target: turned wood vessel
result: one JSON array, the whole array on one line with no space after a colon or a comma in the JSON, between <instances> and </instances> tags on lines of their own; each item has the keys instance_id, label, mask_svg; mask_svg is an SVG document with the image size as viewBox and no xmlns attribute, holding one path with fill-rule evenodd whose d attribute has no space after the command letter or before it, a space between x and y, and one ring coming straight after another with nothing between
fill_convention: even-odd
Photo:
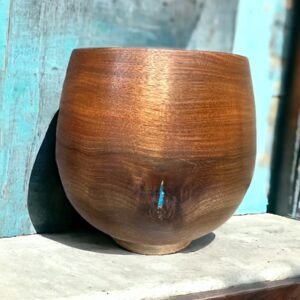
<instances>
[{"instance_id":1,"label":"turned wood vessel","mask_svg":"<svg viewBox=\"0 0 300 300\"><path fill-rule=\"evenodd\" d=\"M192 241L210 232L223 223L231 216L241 201L250 183L253 171L256 149L254 100L248 61L245 57L226 53L159 49L138 49L100 48L74 50L69 63L62 94L57 130L56 156L62 182L67 196L77 211L92 225L113 237L118 244L132 251L145 254L164 254L179 251Z\"/></svg>"}]
</instances>

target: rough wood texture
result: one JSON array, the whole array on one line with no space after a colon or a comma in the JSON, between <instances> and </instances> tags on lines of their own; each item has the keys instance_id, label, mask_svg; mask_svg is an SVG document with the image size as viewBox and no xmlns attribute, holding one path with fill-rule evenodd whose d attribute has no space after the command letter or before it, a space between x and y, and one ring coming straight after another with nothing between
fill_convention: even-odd
<instances>
[{"instance_id":1,"label":"rough wood texture","mask_svg":"<svg viewBox=\"0 0 300 300\"><path fill-rule=\"evenodd\" d=\"M70 218L65 217L71 214L61 189L56 173L55 162L52 157L52 151L39 151L50 123L58 108L61 89L69 57L73 48L80 47L128 46L143 47L186 47L199 18L210 19L205 14L216 14L211 10L206 10L206 4L213 0L161 0L151 1L129 0L38 0L0 0L0 163L0 237L40 232L48 232L58 228L62 230L70 227ZM232 44L233 28L224 26L221 20L222 26L214 25L226 40L226 45ZM55 137L48 134L44 145L54 146L50 143ZM223 10L233 11L234 1L230 1ZM211 49L220 50L220 45L210 41ZM200 36L206 31L204 27L196 33ZM219 15L220 20L227 15L227 11ZM37 153L39 156L35 163ZM33 176L31 174L34 165Z\"/></svg>"},{"instance_id":2,"label":"rough wood texture","mask_svg":"<svg viewBox=\"0 0 300 300\"><path fill-rule=\"evenodd\" d=\"M0 0L0 127L0 236L11 236L36 232L49 232L56 228L64 229L69 219L61 217L70 214L56 174L52 151L39 151L51 120L58 108L61 88L69 56L74 47L126 46L185 47L225 51L231 50L234 36L233 52L248 56L250 60L256 100L259 141L258 151L259 157L253 186L240 207L238 213L265 211L269 164L269 159L273 122L269 123L270 101L272 95L278 96L277 92L272 91L272 87L278 87L282 69L281 58L283 35L285 26L284 17L286 0L274 0L254 1L240 0L238 6L238 20L235 24L236 0L221 2L217 0L156 0L154 6L153 1L127 0L25 0ZM58 186L51 186L50 182L57 182ZM55 170L46 176L46 170ZM33 176L31 174L34 165Z\"/></svg>"},{"instance_id":3,"label":"rough wood texture","mask_svg":"<svg viewBox=\"0 0 300 300\"><path fill-rule=\"evenodd\" d=\"M215 51L232 52L235 29L236 14L239 0L215 1L211 1L203 0L198 3L201 5L201 11L199 15L198 21L193 32L186 48L194 50L208 50Z\"/></svg>"},{"instance_id":4,"label":"rough wood texture","mask_svg":"<svg viewBox=\"0 0 300 300\"><path fill-rule=\"evenodd\" d=\"M299 170L300 158L300 67L300 25L299 21L300 15L300 2L295 0L293 10L294 14L291 15L290 25L292 29L290 38L287 44L289 47L289 58L287 62L287 71L284 78L283 93L280 103L276 129L276 137L274 145L274 152L272 166L271 186L270 195L270 204L267 211L283 215L287 215L300 219L300 174Z\"/></svg>"},{"instance_id":5,"label":"rough wood texture","mask_svg":"<svg viewBox=\"0 0 300 300\"><path fill-rule=\"evenodd\" d=\"M112 49L80 49L73 52L69 65L63 90L57 129L57 160L61 177L67 196L80 214L92 225L119 240L125 241L128 248L147 254L173 252L187 243L215 229L230 217L242 199L251 179L255 157L255 115L249 66L246 58L229 54L176 50ZM147 249L147 245L158 246L159 250ZM132 247L130 243L142 245L144 247Z\"/></svg>"},{"instance_id":6,"label":"rough wood texture","mask_svg":"<svg viewBox=\"0 0 300 300\"><path fill-rule=\"evenodd\" d=\"M292 2L287 0L265 0L257 1L239 0L237 17L236 21L233 51L235 53L247 56L250 64L256 106L257 128L257 156L255 170L251 184L238 211L244 213L251 213L264 212L268 203L268 195L270 172L271 148L272 150L274 126L277 104L276 99L281 93L280 88L284 62L283 44L286 32L286 17L289 7L287 3Z\"/></svg>"}]
</instances>

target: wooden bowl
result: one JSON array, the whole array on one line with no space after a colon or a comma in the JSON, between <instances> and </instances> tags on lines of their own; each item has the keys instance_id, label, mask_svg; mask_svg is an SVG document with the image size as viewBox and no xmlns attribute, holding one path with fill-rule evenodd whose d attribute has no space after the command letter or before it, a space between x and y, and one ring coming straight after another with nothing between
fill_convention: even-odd
<instances>
[{"instance_id":1,"label":"wooden bowl","mask_svg":"<svg viewBox=\"0 0 300 300\"><path fill-rule=\"evenodd\" d=\"M62 182L67 196L77 211L92 225L113 237L118 244L134 252L146 254L163 254L176 252L184 248L192 241L212 231L226 221L233 213L241 201L250 183L253 171L256 150L255 115L252 86L248 61L245 57L224 53L159 49L136 49L100 48L74 50L69 63L62 94L57 131L56 157Z\"/></svg>"}]
</instances>

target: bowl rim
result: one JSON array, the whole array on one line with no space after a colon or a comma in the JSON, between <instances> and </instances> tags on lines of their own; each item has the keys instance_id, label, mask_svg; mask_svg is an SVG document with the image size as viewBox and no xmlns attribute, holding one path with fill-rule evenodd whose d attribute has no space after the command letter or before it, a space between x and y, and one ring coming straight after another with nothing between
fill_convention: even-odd
<instances>
[{"instance_id":1,"label":"bowl rim","mask_svg":"<svg viewBox=\"0 0 300 300\"><path fill-rule=\"evenodd\" d=\"M82 47L78 48L74 48L72 52L72 53L79 52L97 52L102 50L109 51L117 51L121 52L130 51L157 52L166 52L175 53L173 52L179 53L184 55L187 54L191 54L208 56L213 55L220 56L224 56L230 58L237 58L248 62L248 58L245 56L238 54L226 52L218 51L199 50L195 50L176 48L170 48L148 47L150 48L144 47Z\"/></svg>"}]
</instances>

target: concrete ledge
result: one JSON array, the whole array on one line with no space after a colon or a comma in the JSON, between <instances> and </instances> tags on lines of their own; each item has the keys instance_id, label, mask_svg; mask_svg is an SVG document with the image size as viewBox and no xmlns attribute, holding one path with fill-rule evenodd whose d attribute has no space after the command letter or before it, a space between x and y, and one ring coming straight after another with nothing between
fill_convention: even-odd
<instances>
[{"instance_id":1,"label":"concrete ledge","mask_svg":"<svg viewBox=\"0 0 300 300\"><path fill-rule=\"evenodd\" d=\"M268 214L260 215L234 216L219 229L203 238L193 242L190 247L180 253L164 256L144 256L130 253L121 249L107 236L98 232L24 236L14 238L0 239L0 299L131 299L160 299L173 296L216 290L258 282L282 280L300 276L300 222L285 218Z\"/></svg>"}]
</instances>

